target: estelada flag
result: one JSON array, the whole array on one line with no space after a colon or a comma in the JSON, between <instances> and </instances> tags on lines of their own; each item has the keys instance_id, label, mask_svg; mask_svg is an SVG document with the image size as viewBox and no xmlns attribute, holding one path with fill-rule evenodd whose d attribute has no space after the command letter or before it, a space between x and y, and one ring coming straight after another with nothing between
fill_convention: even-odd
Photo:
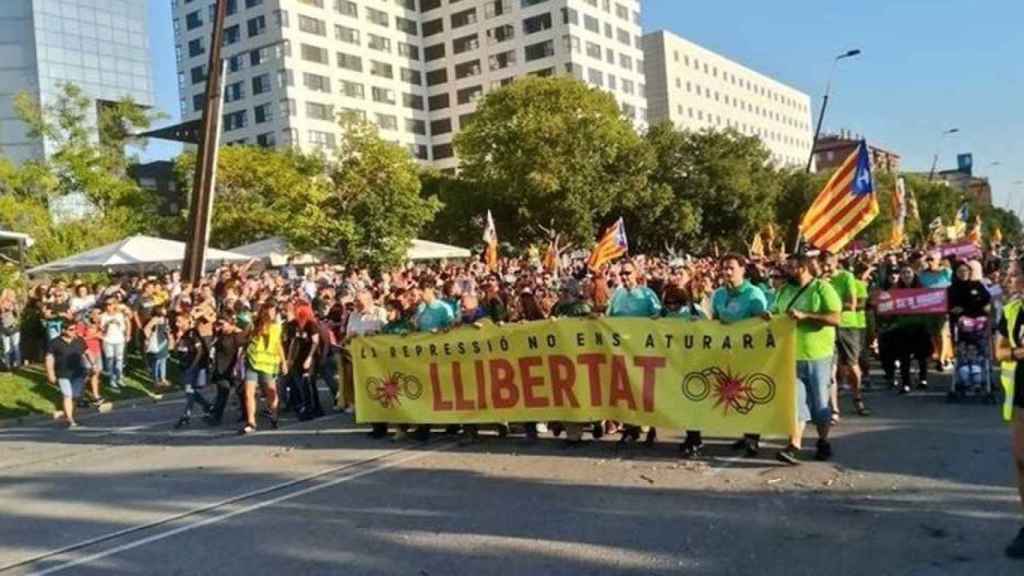
<instances>
[{"instance_id":1,"label":"estelada flag","mask_svg":"<svg viewBox=\"0 0 1024 576\"><path fill-rule=\"evenodd\" d=\"M490 210L488 210L486 227L484 231L483 239L486 244L484 256L484 261L488 269L493 272L497 270L498 266L498 240L495 225Z\"/></svg>"},{"instance_id":2,"label":"estelada flag","mask_svg":"<svg viewBox=\"0 0 1024 576\"><path fill-rule=\"evenodd\" d=\"M801 222L800 231L804 238L815 248L837 254L879 214L879 208L871 174L871 161L866 142L862 140L857 148L844 162L830 179L811 206Z\"/></svg>"},{"instance_id":3,"label":"estelada flag","mask_svg":"<svg viewBox=\"0 0 1024 576\"><path fill-rule=\"evenodd\" d=\"M756 233L750 245L749 252L749 256L757 258L763 258L765 255L765 250L764 243L762 239L761 233Z\"/></svg>"},{"instance_id":4,"label":"estelada flag","mask_svg":"<svg viewBox=\"0 0 1024 576\"><path fill-rule=\"evenodd\" d=\"M628 241L623 220L621 216L615 223L606 230L602 237L594 248L588 260L588 267L594 270L599 268L603 265L624 255L628 252Z\"/></svg>"},{"instance_id":5,"label":"estelada flag","mask_svg":"<svg viewBox=\"0 0 1024 576\"><path fill-rule=\"evenodd\" d=\"M559 255L558 236L556 235L549 243L548 247L543 260L543 266L545 270L550 273L556 273L559 267Z\"/></svg>"}]
</instances>

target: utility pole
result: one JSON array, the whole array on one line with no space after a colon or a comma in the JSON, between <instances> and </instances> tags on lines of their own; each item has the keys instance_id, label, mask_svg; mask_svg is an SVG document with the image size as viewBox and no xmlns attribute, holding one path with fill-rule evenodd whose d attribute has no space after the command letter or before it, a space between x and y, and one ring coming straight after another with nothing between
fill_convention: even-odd
<instances>
[{"instance_id":1,"label":"utility pole","mask_svg":"<svg viewBox=\"0 0 1024 576\"><path fill-rule=\"evenodd\" d=\"M198 142L197 158L193 183L193 191L189 214L186 248L182 269L184 281L195 284L203 277L209 238L209 231L212 208L221 118L223 66L221 60L226 13L228 0L217 0L210 49L206 87L206 96Z\"/></svg>"}]
</instances>

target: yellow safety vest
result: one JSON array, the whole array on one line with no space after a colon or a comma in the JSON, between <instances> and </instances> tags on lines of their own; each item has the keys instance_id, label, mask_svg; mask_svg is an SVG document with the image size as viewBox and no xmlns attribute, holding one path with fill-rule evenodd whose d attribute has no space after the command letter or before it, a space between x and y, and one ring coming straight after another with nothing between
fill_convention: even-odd
<instances>
[{"instance_id":1,"label":"yellow safety vest","mask_svg":"<svg viewBox=\"0 0 1024 576\"><path fill-rule=\"evenodd\" d=\"M277 374L280 363L280 349L282 338L282 327L278 322L269 326L268 338L255 333L247 349L247 359L250 366L257 371L268 374Z\"/></svg>"},{"instance_id":2,"label":"yellow safety vest","mask_svg":"<svg viewBox=\"0 0 1024 576\"><path fill-rule=\"evenodd\" d=\"M1003 417L1007 422L1012 421L1014 409L1015 374L1017 363L1013 361L1001 362L1001 380L1005 395L1003 410ZM1011 349L1017 348L1015 329L1018 316L1024 303L1016 298L1004 307L1003 314L1007 327L1008 338Z\"/></svg>"}]
</instances>

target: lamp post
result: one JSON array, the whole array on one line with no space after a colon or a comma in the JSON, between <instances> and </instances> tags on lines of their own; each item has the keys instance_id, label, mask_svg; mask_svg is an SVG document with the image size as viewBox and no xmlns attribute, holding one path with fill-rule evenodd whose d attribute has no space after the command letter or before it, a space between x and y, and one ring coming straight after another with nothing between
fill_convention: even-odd
<instances>
[{"instance_id":1,"label":"lamp post","mask_svg":"<svg viewBox=\"0 0 1024 576\"><path fill-rule=\"evenodd\" d=\"M940 133L936 147L936 151L933 157L933 161L928 180L933 181L936 170L939 154L944 137L961 132L959 128L951 128Z\"/></svg>"},{"instance_id":2,"label":"lamp post","mask_svg":"<svg viewBox=\"0 0 1024 576\"><path fill-rule=\"evenodd\" d=\"M833 61L823 99L823 103L819 115L809 157L806 168L806 172L810 173L815 153L815 148L820 135L826 110L829 102L831 87L835 71L838 64L841 60L857 56L862 53L860 49L854 49L846 52L835 57Z\"/></svg>"}]
</instances>

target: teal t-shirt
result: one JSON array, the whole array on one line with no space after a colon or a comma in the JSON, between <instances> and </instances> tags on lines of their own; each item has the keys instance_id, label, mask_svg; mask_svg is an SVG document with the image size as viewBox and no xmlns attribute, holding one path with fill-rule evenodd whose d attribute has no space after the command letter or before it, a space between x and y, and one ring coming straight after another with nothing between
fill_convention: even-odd
<instances>
[{"instance_id":1,"label":"teal t-shirt","mask_svg":"<svg viewBox=\"0 0 1024 576\"><path fill-rule=\"evenodd\" d=\"M417 313L415 323L420 331L432 331L446 328L452 325L455 317L452 308L445 302L441 300L434 300L429 305L423 303Z\"/></svg>"},{"instance_id":2,"label":"teal t-shirt","mask_svg":"<svg viewBox=\"0 0 1024 576\"><path fill-rule=\"evenodd\" d=\"M648 317L659 316L662 308L659 298L651 289L644 286L637 286L631 290L621 287L617 288L610 301L608 311L608 316L639 317Z\"/></svg>"},{"instance_id":3,"label":"teal t-shirt","mask_svg":"<svg viewBox=\"0 0 1024 576\"><path fill-rule=\"evenodd\" d=\"M840 312L842 307L840 299L834 288L829 283L815 279L802 293L800 286L788 283L780 290L776 301L775 310L776 314L787 314L790 309L813 314L826 314ZM835 350L836 329L832 326L825 326L818 323L805 321L797 323L797 361L819 360L831 357Z\"/></svg>"},{"instance_id":4,"label":"teal t-shirt","mask_svg":"<svg viewBox=\"0 0 1024 576\"><path fill-rule=\"evenodd\" d=\"M720 287L712 295L712 318L730 323L760 316L768 311L767 300L762 290L745 280L736 290L726 286Z\"/></svg>"},{"instance_id":5,"label":"teal t-shirt","mask_svg":"<svg viewBox=\"0 0 1024 576\"><path fill-rule=\"evenodd\" d=\"M923 288L948 288L952 283L952 270L947 268L936 271L924 270L919 273L919 279Z\"/></svg>"}]
</instances>

